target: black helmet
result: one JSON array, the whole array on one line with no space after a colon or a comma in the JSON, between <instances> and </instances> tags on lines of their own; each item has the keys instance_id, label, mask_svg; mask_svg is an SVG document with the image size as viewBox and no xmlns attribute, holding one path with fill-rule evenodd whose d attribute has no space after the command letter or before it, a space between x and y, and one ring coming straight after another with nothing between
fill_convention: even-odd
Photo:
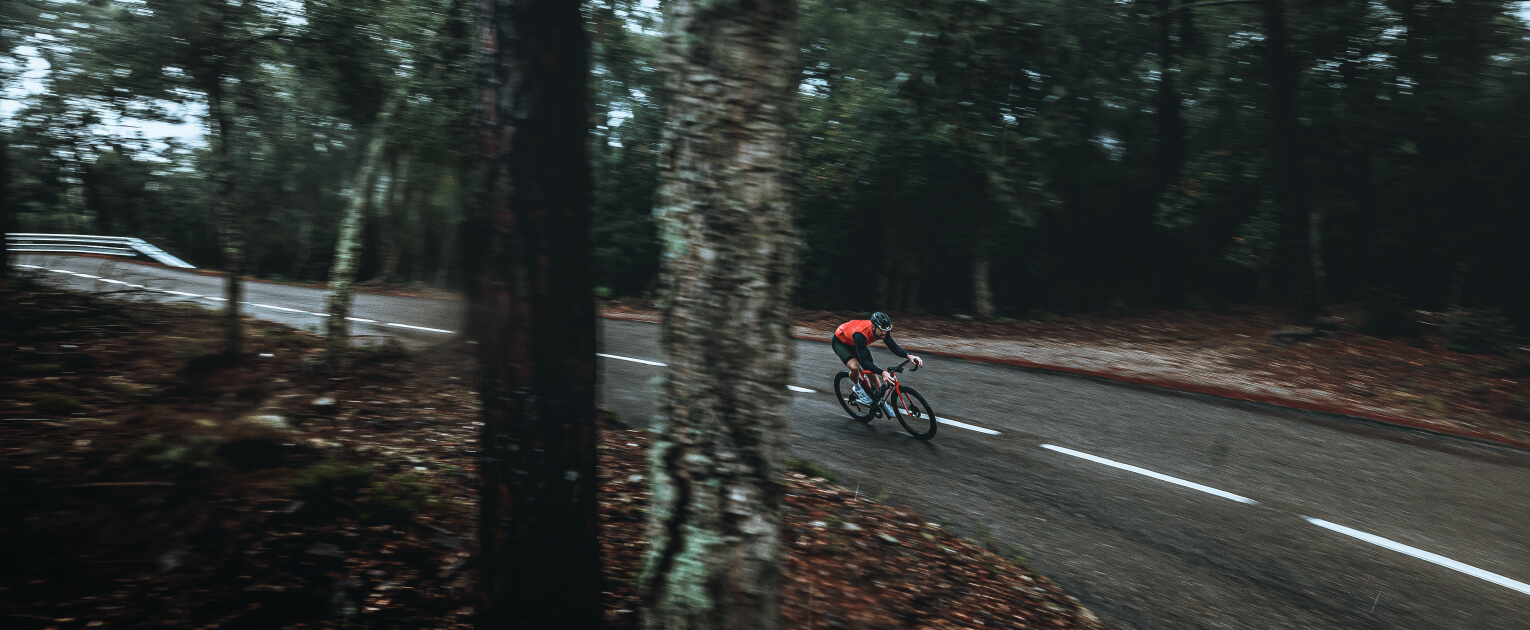
<instances>
[{"instance_id":1,"label":"black helmet","mask_svg":"<svg viewBox=\"0 0 1530 630\"><path fill-rule=\"evenodd\" d=\"M891 321L889 316L882 312L876 312L871 315L870 320L877 328L883 331L890 331L892 327Z\"/></svg>"}]
</instances>

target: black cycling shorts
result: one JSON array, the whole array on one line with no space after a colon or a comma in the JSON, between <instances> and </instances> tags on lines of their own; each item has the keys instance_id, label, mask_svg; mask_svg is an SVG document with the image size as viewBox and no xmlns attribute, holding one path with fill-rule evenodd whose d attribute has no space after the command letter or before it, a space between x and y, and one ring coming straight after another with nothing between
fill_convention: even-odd
<instances>
[{"instance_id":1,"label":"black cycling shorts","mask_svg":"<svg viewBox=\"0 0 1530 630\"><path fill-rule=\"evenodd\" d=\"M834 336L831 340L832 347L836 355L840 358L841 362L847 364L852 359L858 358L855 347L845 343Z\"/></svg>"}]
</instances>

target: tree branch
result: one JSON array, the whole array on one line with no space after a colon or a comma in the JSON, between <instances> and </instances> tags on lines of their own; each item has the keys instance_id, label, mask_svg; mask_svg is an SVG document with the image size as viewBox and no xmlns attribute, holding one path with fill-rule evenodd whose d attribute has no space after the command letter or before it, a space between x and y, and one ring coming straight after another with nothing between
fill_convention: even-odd
<instances>
[{"instance_id":1,"label":"tree branch","mask_svg":"<svg viewBox=\"0 0 1530 630\"><path fill-rule=\"evenodd\" d=\"M1268 0L1208 0L1206 1L1183 4L1156 13L1150 16L1151 19L1157 19L1178 11L1209 7L1223 5L1246 4L1258 4Z\"/></svg>"}]
</instances>

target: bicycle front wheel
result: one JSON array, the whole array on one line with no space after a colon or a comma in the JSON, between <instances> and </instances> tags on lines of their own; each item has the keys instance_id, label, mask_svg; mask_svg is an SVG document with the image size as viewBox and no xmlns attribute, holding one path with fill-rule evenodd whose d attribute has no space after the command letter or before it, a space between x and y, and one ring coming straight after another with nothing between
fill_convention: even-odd
<instances>
[{"instance_id":1,"label":"bicycle front wheel","mask_svg":"<svg viewBox=\"0 0 1530 630\"><path fill-rule=\"evenodd\" d=\"M870 406L862 404L854 392L852 386L856 383L847 371L841 371L834 377L834 388L836 397L846 412L854 419L860 422L869 422L873 414L873 410Z\"/></svg>"},{"instance_id":2,"label":"bicycle front wheel","mask_svg":"<svg viewBox=\"0 0 1530 630\"><path fill-rule=\"evenodd\" d=\"M933 411L925 399L911 387L901 385L901 390L893 404L894 410L898 417L898 421L911 436L926 442L935 436L938 426L937 419Z\"/></svg>"}]
</instances>

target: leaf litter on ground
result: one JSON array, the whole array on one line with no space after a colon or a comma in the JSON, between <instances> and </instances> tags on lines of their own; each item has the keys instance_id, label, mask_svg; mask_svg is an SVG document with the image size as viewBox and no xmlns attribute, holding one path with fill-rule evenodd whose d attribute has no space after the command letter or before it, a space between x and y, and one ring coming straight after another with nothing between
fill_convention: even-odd
<instances>
[{"instance_id":1,"label":"leaf litter on ground","mask_svg":"<svg viewBox=\"0 0 1530 630\"><path fill-rule=\"evenodd\" d=\"M365 627L466 629L473 626L478 399L465 343L407 357L386 349L363 352L350 374L330 378L315 371L322 340L306 332L249 319L245 361L227 362L215 356L223 332L215 315L198 307L95 298L20 281L3 288L7 308L0 319L0 521L0 627L23 629L112 627L313 628ZM793 628L1099 628L1093 615L1044 578L921 519L913 510L883 506L824 480L792 472L787 478L783 553L785 626ZM640 615L632 582L646 548L647 434L604 421L601 437L601 512L608 626L634 628Z\"/></svg>"}]
</instances>

